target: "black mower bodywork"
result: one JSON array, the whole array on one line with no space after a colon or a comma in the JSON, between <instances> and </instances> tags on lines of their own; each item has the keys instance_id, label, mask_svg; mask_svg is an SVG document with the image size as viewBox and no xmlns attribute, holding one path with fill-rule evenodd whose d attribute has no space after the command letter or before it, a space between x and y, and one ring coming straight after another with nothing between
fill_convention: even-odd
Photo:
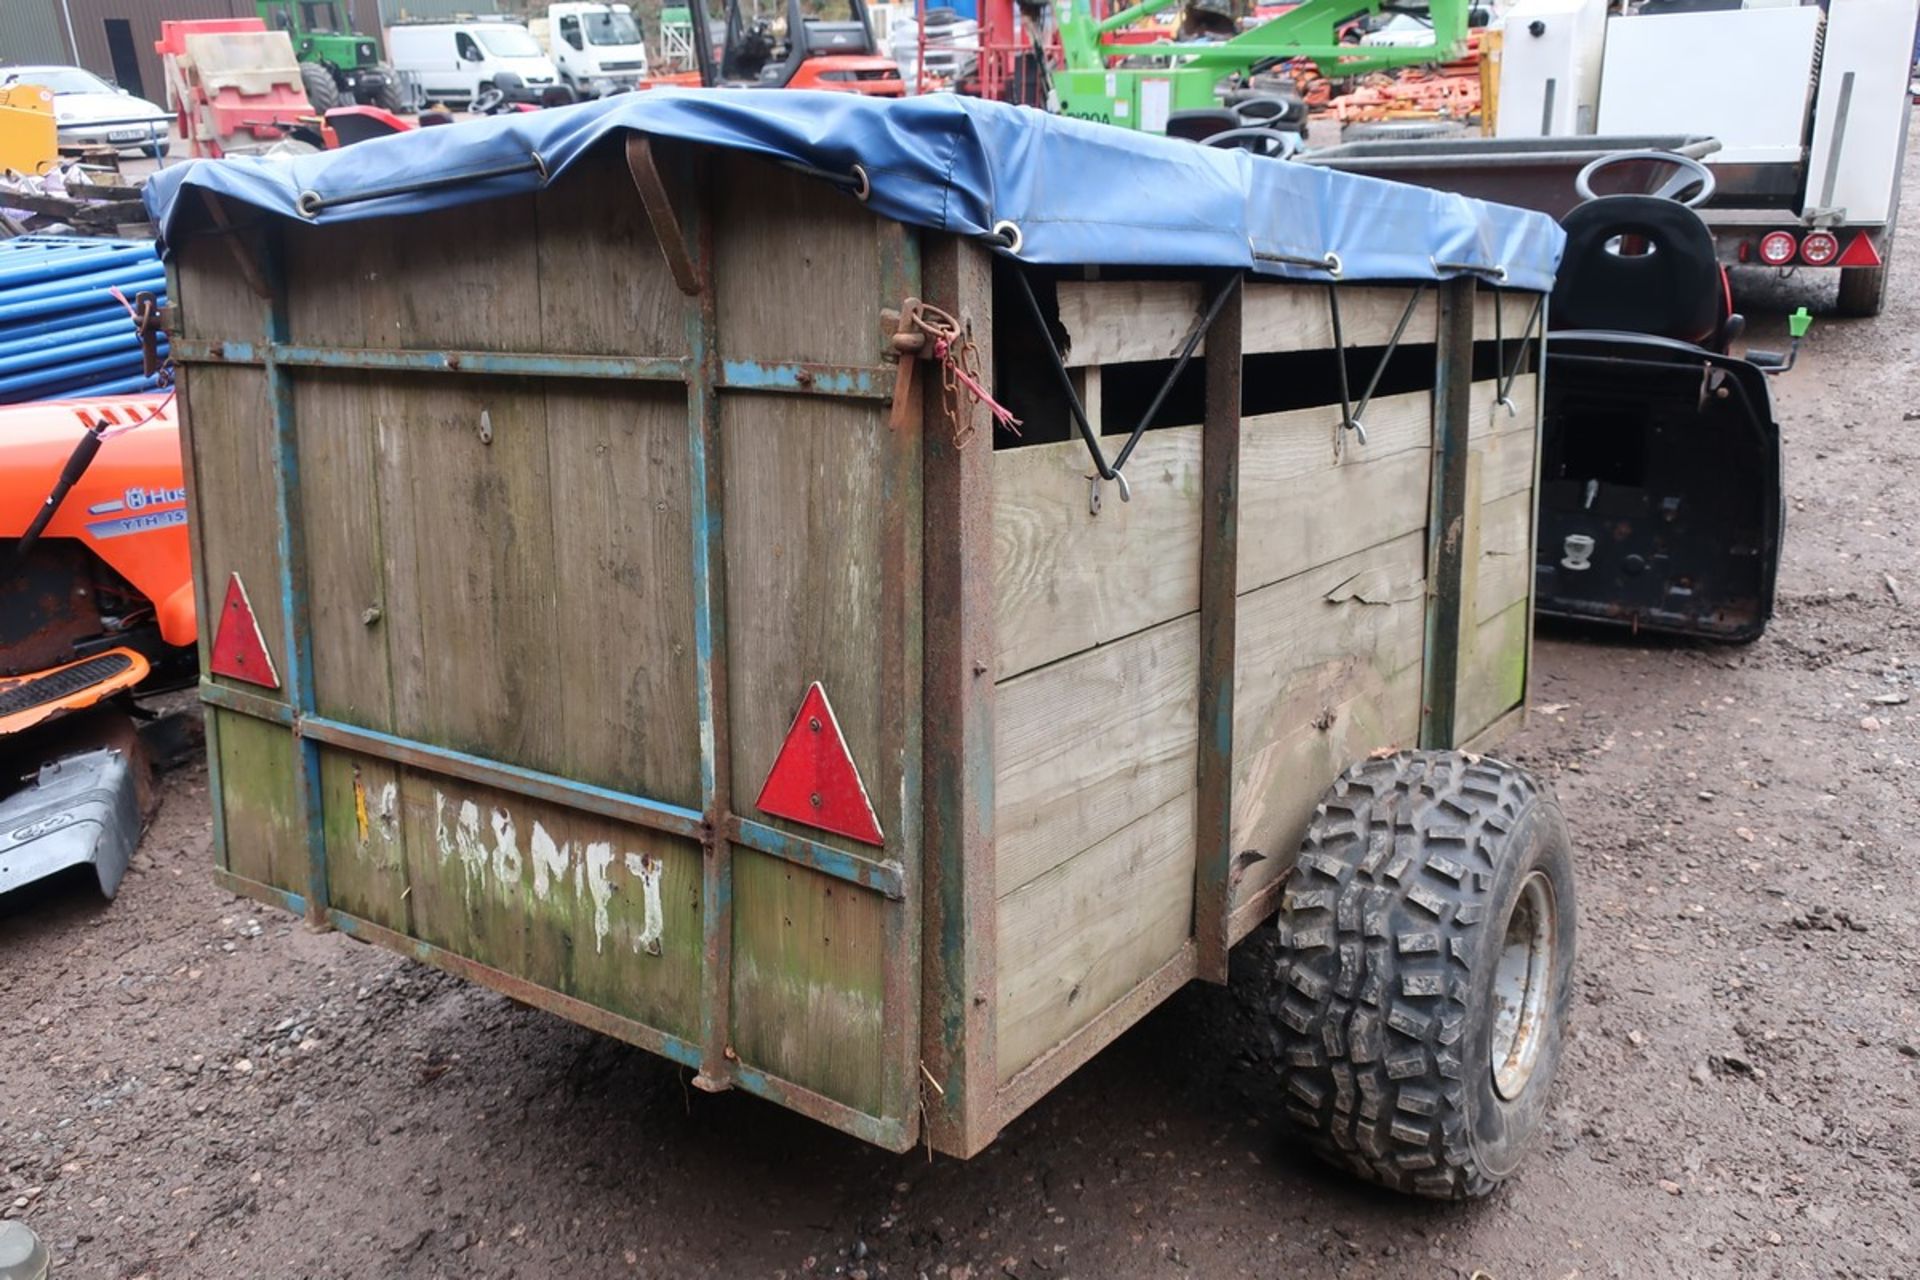
<instances>
[{"instance_id":1,"label":"black mower bodywork","mask_svg":"<svg viewBox=\"0 0 1920 1280\"><path fill-rule=\"evenodd\" d=\"M1568 245L1551 303L1541 441L1540 506L1536 558L1536 610L1544 615L1735 642L1758 638L1770 618L1783 529L1780 436L1762 363L1778 367L1779 357L1742 358L1727 351L1744 324L1732 311L1708 230L1691 209L1675 201L1637 194L1593 199L1566 214Z\"/></svg>"}]
</instances>

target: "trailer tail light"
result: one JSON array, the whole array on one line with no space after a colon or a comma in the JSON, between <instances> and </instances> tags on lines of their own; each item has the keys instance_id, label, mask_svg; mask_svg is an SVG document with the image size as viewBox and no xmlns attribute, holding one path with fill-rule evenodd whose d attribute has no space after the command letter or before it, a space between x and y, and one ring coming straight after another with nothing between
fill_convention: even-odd
<instances>
[{"instance_id":1,"label":"trailer tail light","mask_svg":"<svg viewBox=\"0 0 1920 1280\"><path fill-rule=\"evenodd\" d=\"M1839 255L1840 247L1837 237L1826 231L1812 231L1803 238L1800 245L1800 256L1807 265L1818 267L1832 265Z\"/></svg>"},{"instance_id":2,"label":"trailer tail light","mask_svg":"<svg viewBox=\"0 0 1920 1280\"><path fill-rule=\"evenodd\" d=\"M1770 266L1783 266L1792 261L1797 251L1797 245L1791 233L1777 230L1765 234L1759 241L1758 254L1761 262Z\"/></svg>"},{"instance_id":3,"label":"trailer tail light","mask_svg":"<svg viewBox=\"0 0 1920 1280\"><path fill-rule=\"evenodd\" d=\"M1863 232L1856 235L1836 260L1834 265L1842 267L1877 267L1883 265L1883 260L1869 235Z\"/></svg>"}]
</instances>

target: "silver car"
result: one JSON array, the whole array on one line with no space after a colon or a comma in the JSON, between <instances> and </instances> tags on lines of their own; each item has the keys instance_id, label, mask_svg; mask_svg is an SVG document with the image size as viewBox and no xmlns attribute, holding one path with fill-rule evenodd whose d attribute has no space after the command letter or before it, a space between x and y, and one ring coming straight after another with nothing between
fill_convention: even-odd
<instances>
[{"instance_id":1,"label":"silver car","mask_svg":"<svg viewBox=\"0 0 1920 1280\"><path fill-rule=\"evenodd\" d=\"M58 139L62 145L107 145L119 150L137 150L151 154L163 153L169 142L173 118L165 109L126 91L81 68L72 66L41 65L0 67L0 87L16 85L39 85L53 92Z\"/></svg>"}]
</instances>

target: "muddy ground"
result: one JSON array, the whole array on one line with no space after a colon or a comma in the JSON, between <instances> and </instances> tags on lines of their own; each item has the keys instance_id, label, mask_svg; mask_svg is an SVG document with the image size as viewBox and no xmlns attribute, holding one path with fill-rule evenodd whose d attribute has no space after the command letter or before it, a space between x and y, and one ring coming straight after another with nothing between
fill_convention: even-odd
<instances>
[{"instance_id":1,"label":"muddy ground","mask_svg":"<svg viewBox=\"0 0 1920 1280\"><path fill-rule=\"evenodd\" d=\"M27 1218L55 1250L57 1276L94 1277L911 1277L1311 1276L1892 1276L1909 1274L1920 1243L1920 949L1915 710L1920 704L1920 420L1914 330L1920 311L1920 219L1901 236L1890 309L1877 322L1824 322L1777 393L1787 439L1790 526L1776 621L1762 642L1735 649L1557 634L1538 643L1534 720L1505 752L1553 782L1572 824L1581 881L1581 957L1569 1048L1544 1134L1516 1181L1483 1204L1439 1207L1374 1193L1295 1154L1277 1133L1270 1073L1245 1054L1230 998L1190 988L1076 1075L970 1163L885 1154L745 1096L699 1094L677 1068L570 1024L213 888L203 769L177 772L118 902L63 888L0 909L0 1213Z\"/></svg>"}]
</instances>

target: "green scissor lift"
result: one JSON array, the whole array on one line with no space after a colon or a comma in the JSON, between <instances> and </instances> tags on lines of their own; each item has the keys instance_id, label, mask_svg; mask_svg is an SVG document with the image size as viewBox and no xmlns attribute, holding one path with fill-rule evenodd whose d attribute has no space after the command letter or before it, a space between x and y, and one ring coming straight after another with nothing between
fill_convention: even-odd
<instances>
[{"instance_id":1,"label":"green scissor lift","mask_svg":"<svg viewBox=\"0 0 1920 1280\"><path fill-rule=\"evenodd\" d=\"M1364 46L1339 42L1339 28L1353 20L1383 12L1407 11L1388 0L1307 0L1285 14L1229 39L1209 42L1131 43L1110 39L1126 27L1179 4L1183 0L1147 0L1095 21L1088 0L1072 0L1060 9L1059 26L1066 67L1053 78L1061 114L1164 133L1169 113L1220 106L1224 81L1275 61L1306 58L1328 76L1349 76L1413 65L1450 61L1462 55L1468 28L1468 0L1433 0L1424 10L1433 27L1432 40L1414 45ZM1114 57L1125 57L1128 65L1108 66Z\"/></svg>"}]
</instances>

